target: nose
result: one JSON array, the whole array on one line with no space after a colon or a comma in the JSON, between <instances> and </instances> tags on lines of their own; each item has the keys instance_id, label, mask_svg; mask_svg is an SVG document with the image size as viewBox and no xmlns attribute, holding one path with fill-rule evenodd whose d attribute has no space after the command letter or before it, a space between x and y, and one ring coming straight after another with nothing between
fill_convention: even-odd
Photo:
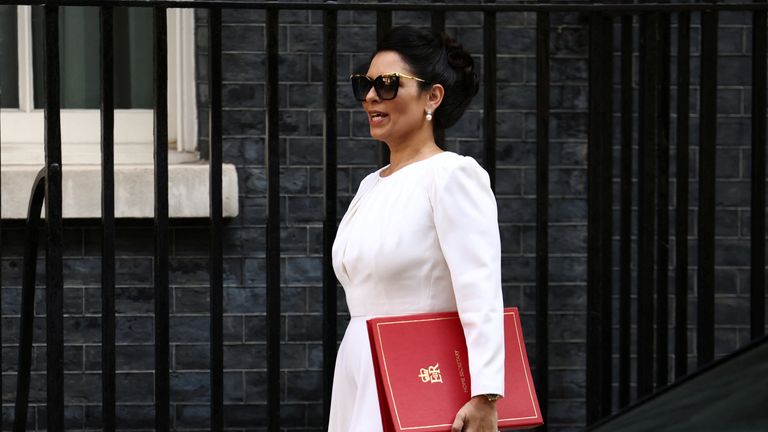
<instances>
[{"instance_id":1,"label":"nose","mask_svg":"<svg viewBox=\"0 0 768 432\"><path fill-rule=\"evenodd\" d=\"M371 87L366 95L366 102L379 101L379 99L378 95L373 86L371 86Z\"/></svg>"}]
</instances>

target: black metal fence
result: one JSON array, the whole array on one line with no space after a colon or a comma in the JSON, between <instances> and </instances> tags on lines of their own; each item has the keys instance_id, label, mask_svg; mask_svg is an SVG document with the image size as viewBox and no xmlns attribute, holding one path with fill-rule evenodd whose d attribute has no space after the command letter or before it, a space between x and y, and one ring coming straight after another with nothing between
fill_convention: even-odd
<instances>
[{"instance_id":1,"label":"black metal fence","mask_svg":"<svg viewBox=\"0 0 768 432\"><path fill-rule=\"evenodd\" d=\"M327 413L337 337L336 282L330 262L331 243L336 233L336 56L338 10L377 10L378 34L391 26L394 9L432 11L432 28L445 28L445 12L475 11L484 13L484 165L495 185L496 130L496 21L497 12L530 12L536 14L536 385L542 409L546 411L548 397L549 32L550 12L582 13L589 16L588 309L586 421L590 424L613 413L613 386L618 385L618 407L630 404L630 347L635 344L637 397L668 385L669 294L674 294L674 377L686 376L688 310L688 229L687 211L677 212L674 223L675 251L669 251L670 19L677 18L676 208L688 209L691 16L701 19L700 135L699 143L697 357L700 366L714 359L715 162L716 162L718 16L723 10L753 13L752 77L751 335L754 340L765 332L766 3L510 4L337 4L337 3L232 2L231 1L12 1L11 3L45 5L45 167L40 181L46 185L47 425L49 430L64 430L61 182L58 11L67 6L101 6L103 430L115 430L115 217L113 136L113 6L153 7L155 17L155 429L169 431L169 244L166 8L207 8L209 18L210 326L211 368L210 430L223 430L222 47L221 12L224 9L266 9L267 329L268 429L280 430L280 205L279 206L278 31L280 9L323 10L325 192L324 220L324 398ZM613 205L612 121L620 113L620 201ZM20 356L16 430L23 430L30 356ZM631 332L631 246L636 239L637 259L637 331L634 341ZM619 286L612 284L613 207L619 207ZM637 239L632 234L632 147L638 145ZM637 143L633 141L633 67L639 67ZM613 76L614 26L619 26L620 75ZM676 265L673 291L667 286L670 253L674 253ZM611 376L614 342L618 343L618 377ZM34 289L34 268L25 278L25 298ZM613 84L620 84L620 106L613 107ZM639 64L634 64L634 38L639 37ZM618 317L612 316L612 296L619 298ZM30 350L31 340L22 335L21 351ZM28 223L36 224L34 205ZM21 329L32 338L28 322ZM618 342L611 331L618 327Z\"/></svg>"}]
</instances>

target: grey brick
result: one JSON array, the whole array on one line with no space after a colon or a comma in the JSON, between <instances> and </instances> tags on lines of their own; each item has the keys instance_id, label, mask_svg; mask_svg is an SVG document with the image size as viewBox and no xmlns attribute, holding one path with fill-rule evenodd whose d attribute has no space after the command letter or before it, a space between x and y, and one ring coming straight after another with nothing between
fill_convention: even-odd
<instances>
[{"instance_id":1,"label":"grey brick","mask_svg":"<svg viewBox=\"0 0 768 432\"><path fill-rule=\"evenodd\" d=\"M522 191L522 172L518 169L509 169L497 168L496 175L496 195L520 195Z\"/></svg>"},{"instance_id":2,"label":"grey brick","mask_svg":"<svg viewBox=\"0 0 768 432\"><path fill-rule=\"evenodd\" d=\"M209 341L209 317L205 316L170 316L170 341L173 343L192 343L197 342L201 343Z\"/></svg>"},{"instance_id":3,"label":"grey brick","mask_svg":"<svg viewBox=\"0 0 768 432\"><path fill-rule=\"evenodd\" d=\"M502 109L520 110L527 109L535 109L536 105L536 90L534 86L514 85L498 85L498 96L497 108Z\"/></svg>"},{"instance_id":4,"label":"grey brick","mask_svg":"<svg viewBox=\"0 0 768 432\"><path fill-rule=\"evenodd\" d=\"M584 395L586 390L586 375L583 371L577 370L551 370L549 375L553 385L550 390L550 396L553 398L578 398Z\"/></svg>"},{"instance_id":5,"label":"grey brick","mask_svg":"<svg viewBox=\"0 0 768 432\"><path fill-rule=\"evenodd\" d=\"M226 135L263 135L266 131L264 111L256 110L245 110L239 109L237 110L225 110L223 113L223 130Z\"/></svg>"},{"instance_id":6,"label":"grey brick","mask_svg":"<svg viewBox=\"0 0 768 432\"><path fill-rule=\"evenodd\" d=\"M64 341L68 344L80 343L101 342L101 319L97 317L78 317L66 316L64 319Z\"/></svg>"},{"instance_id":7,"label":"grey brick","mask_svg":"<svg viewBox=\"0 0 768 432\"><path fill-rule=\"evenodd\" d=\"M116 373L116 400L120 403L125 403L152 402L153 396L154 381L152 373ZM122 425L128 425L124 423L119 423Z\"/></svg>"},{"instance_id":8,"label":"grey brick","mask_svg":"<svg viewBox=\"0 0 768 432\"><path fill-rule=\"evenodd\" d=\"M209 287L177 287L172 289L173 302L172 313L204 313L208 312L210 308L209 295Z\"/></svg>"},{"instance_id":9,"label":"grey brick","mask_svg":"<svg viewBox=\"0 0 768 432\"><path fill-rule=\"evenodd\" d=\"M281 111L279 115L279 125L281 136L308 136L308 115L306 111L299 111L293 110L291 111Z\"/></svg>"},{"instance_id":10,"label":"grey brick","mask_svg":"<svg viewBox=\"0 0 768 432\"><path fill-rule=\"evenodd\" d=\"M587 360L587 352L585 343L574 341L570 342L558 342L550 344L549 355L549 365L551 368L560 367L572 367L580 365L585 365Z\"/></svg>"},{"instance_id":11,"label":"grey brick","mask_svg":"<svg viewBox=\"0 0 768 432\"><path fill-rule=\"evenodd\" d=\"M224 345L224 364L226 369L246 370L259 369L266 366L266 345L262 344L243 344L239 345Z\"/></svg>"},{"instance_id":12,"label":"grey brick","mask_svg":"<svg viewBox=\"0 0 768 432\"><path fill-rule=\"evenodd\" d=\"M118 405L116 411L116 423L120 425L122 428L133 429L154 429L155 422L155 418L153 405L148 404L146 405Z\"/></svg>"},{"instance_id":13,"label":"grey brick","mask_svg":"<svg viewBox=\"0 0 768 432\"><path fill-rule=\"evenodd\" d=\"M181 404L175 406L175 415L177 428L199 428L199 427L210 424L210 405L206 404L199 405L191 404L179 405Z\"/></svg>"},{"instance_id":14,"label":"grey brick","mask_svg":"<svg viewBox=\"0 0 768 432\"><path fill-rule=\"evenodd\" d=\"M237 23L244 23L248 24L255 23L264 23L266 19L266 15L264 10L256 9L222 9L222 22L226 24Z\"/></svg>"},{"instance_id":15,"label":"grey brick","mask_svg":"<svg viewBox=\"0 0 768 432\"><path fill-rule=\"evenodd\" d=\"M282 53L279 58L278 72L280 83L292 82L306 82L309 78L309 58L307 54L292 54Z\"/></svg>"},{"instance_id":16,"label":"grey brick","mask_svg":"<svg viewBox=\"0 0 768 432\"><path fill-rule=\"evenodd\" d=\"M527 257L513 256L511 257L502 257L502 266L501 270L502 274L502 281L505 283L515 283L530 282L535 280L535 261L534 257Z\"/></svg>"},{"instance_id":17,"label":"grey brick","mask_svg":"<svg viewBox=\"0 0 768 432\"><path fill-rule=\"evenodd\" d=\"M586 256L579 257L569 256L563 257L550 257L550 266L551 282L561 282L586 281L586 268L587 264L586 260Z\"/></svg>"},{"instance_id":18,"label":"grey brick","mask_svg":"<svg viewBox=\"0 0 768 432\"><path fill-rule=\"evenodd\" d=\"M208 402L210 399L210 378L208 373L180 372L182 373L170 373L170 394L171 400L179 400L187 402Z\"/></svg>"},{"instance_id":19,"label":"grey brick","mask_svg":"<svg viewBox=\"0 0 768 432\"><path fill-rule=\"evenodd\" d=\"M153 321L152 317L136 316L118 316L116 319L116 337L117 343L152 343L154 339L153 326Z\"/></svg>"},{"instance_id":20,"label":"grey brick","mask_svg":"<svg viewBox=\"0 0 768 432\"><path fill-rule=\"evenodd\" d=\"M265 78L266 57L262 54L228 53L223 53L222 58L222 68L223 80L226 82L262 82Z\"/></svg>"},{"instance_id":21,"label":"grey brick","mask_svg":"<svg viewBox=\"0 0 768 432\"><path fill-rule=\"evenodd\" d=\"M265 52L265 29L263 25L224 25L222 28L222 50L225 52Z\"/></svg>"},{"instance_id":22,"label":"grey brick","mask_svg":"<svg viewBox=\"0 0 768 432\"><path fill-rule=\"evenodd\" d=\"M550 63L551 83L559 83L573 81L580 81L585 82L588 78L588 64L586 59L570 58L552 58ZM531 68L533 65L532 61L528 62ZM527 74L526 77L531 77L536 75Z\"/></svg>"},{"instance_id":23,"label":"grey brick","mask_svg":"<svg viewBox=\"0 0 768 432\"><path fill-rule=\"evenodd\" d=\"M322 197L309 197L298 196L294 197L288 197L288 216L287 220L292 223L309 222L317 222L323 220L324 215L322 210L323 206L323 201Z\"/></svg>"},{"instance_id":24,"label":"grey brick","mask_svg":"<svg viewBox=\"0 0 768 432\"><path fill-rule=\"evenodd\" d=\"M267 415L266 404L225 404L224 409L224 422L226 428L248 428L254 425L266 424Z\"/></svg>"},{"instance_id":25,"label":"grey brick","mask_svg":"<svg viewBox=\"0 0 768 432\"><path fill-rule=\"evenodd\" d=\"M718 56L718 85L729 86L747 86L751 85L751 63L750 58L746 56L742 57L722 56Z\"/></svg>"},{"instance_id":26,"label":"grey brick","mask_svg":"<svg viewBox=\"0 0 768 432\"><path fill-rule=\"evenodd\" d=\"M322 28L318 26L303 26L299 27L291 27L288 32L289 44L289 48L291 52L318 52L322 51Z\"/></svg>"},{"instance_id":27,"label":"grey brick","mask_svg":"<svg viewBox=\"0 0 768 432\"><path fill-rule=\"evenodd\" d=\"M376 28L373 26L363 26L358 25L354 26L340 26L337 34L338 40L337 50L340 52L352 52L371 53L375 50L376 36Z\"/></svg>"},{"instance_id":28,"label":"grey brick","mask_svg":"<svg viewBox=\"0 0 768 432\"><path fill-rule=\"evenodd\" d=\"M280 351L281 363L281 369L305 369L307 366L307 346L303 343L282 343Z\"/></svg>"},{"instance_id":29,"label":"grey brick","mask_svg":"<svg viewBox=\"0 0 768 432\"><path fill-rule=\"evenodd\" d=\"M751 193L749 181L718 181L715 186L715 198L716 206L742 206L746 203L750 202L750 197Z\"/></svg>"},{"instance_id":30,"label":"grey brick","mask_svg":"<svg viewBox=\"0 0 768 432\"><path fill-rule=\"evenodd\" d=\"M319 138L293 138L289 141L288 148L288 163L291 165L322 165L323 161L323 141Z\"/></svg>"},{"instance_id":31,"label":"grey brick","mask_svg":"<svg viewBox=\"0 0 768 432\"><path fill-rule=\"evenodd\" d=\"M287 391L288 395L287 399L293 401L299 401L303 402L312 401L322 401L322 373L319 371L308 371L294 372L288 371L286 377Z\"/></svg>"},{"instance_id":32,"label":"grey brick","mask_svg":"<svg viewBox=\"0 0 768 432\"><path fill-rule=\"evenodd\" d=\"M322 283L322 260L319 258L287 258L286 263L285 282L288 284L296 284L301 285L312 284L317 285Z\"/></svg>"},{"instance_id":33,"label":"grey brick","mask_svg":"<svg viewBox=\"0 0 768 432\"><path fill-rule=\"evenodd\" d=\"M282 194L290 194L299 195L308 193L309 184L308 173L307 169L303 167L299 168L295 168L283 167L280 172L280 188Z\"/></svg>"},{"instance_id":34,"label":"grey brick","mask_svg":"<svg viewBox=\"0 0 768 432\"><path fill-rule=\"evenodd\" d=\"M251 165L264 165L264 143L263 139L258 137L246 138L237 138L227 137L223 139L223 155L225 163L232 163L238 165L250 164Z\"/></svg>"},{"instance_id":35,"label":"grey brick","mask_svg":"<svg viewBox=\"0 0 768 432\"><path fill-rule=\"evenodd\" d=\"M741 178L741 153L740 149L734 148L724 148L722 149L718 149L717 153L716 170L716 179L736 179Z\"/></svg>"},{"instance_id":36,"label":"grey brick","mask_svg":"<svg viewBox=\"0 0 768 432\"><path fill-rule=\"evenodd\" d=\"M251 108L265 108L265 90L263 84L247 83L238 83L234 84L224 84L222 90L222 102L224 107Z\"/></svg>"},{"instance_id":37,"label":"grey brick","mask_svg":"<svg viewBox=\"0 0 768 432\"><path fill-rule=\"evenodd\" d=\"M509 27L498 26L496 35L497 51L500 54L514 54L519 55L525 53L535 53L535 30L531 28Z\"/></svg>"},{"instance_id":38,"label":"grey brick","mask_svg":"<svg viewBox=\"0 0 768 432\"><path fill-rule=\"evenodd\" d=\"M550 109L556 109L588 110L588 86L572 85L563 85L561 86L553 86L550 90Z\"/></svg>"},{"instance_id":39,"label":"grey brick","mask_svg":"<svg viewBox=\"0 0 768 432\"><path fill-rule=\"evenodd\" d=\"M322 339L322 315L309 315L303 316L290 315L286 317L286 335L288 341L318 341Z\"/></svg>"},{"instance_id":40,"label":"grey brick","mask_svg":"<svg viewBox=\"0 0 768 432\"><path fill-rule=\"evenodd\" d=\"M499 197L497 200L500 223L535 223L535 200L527 198L503 198Z\"/></svg>"}]
</instances>

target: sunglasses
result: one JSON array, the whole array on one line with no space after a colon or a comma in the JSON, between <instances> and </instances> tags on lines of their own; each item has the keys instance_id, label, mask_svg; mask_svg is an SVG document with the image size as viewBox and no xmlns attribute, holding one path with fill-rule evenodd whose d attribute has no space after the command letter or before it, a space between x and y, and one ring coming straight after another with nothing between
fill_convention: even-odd
<instances>
[{"instance_id":1,"label":"sunglasses","mask_svg":"<svg viewBox=\"0 0 768 432\"><path fill-rule=\"evenodd\" d=\"M399 87L399 82L401 77L415 80L422 83L427 81L422 79L408 75L399 73L389 73L380 75L374 79L372 79L366 75L362 74L354 74L350 76L355 99L359 101L365 101L368 93L373 86L376 93L381 100L390 100L396 97Z\"/></svg>"}]
</instances>

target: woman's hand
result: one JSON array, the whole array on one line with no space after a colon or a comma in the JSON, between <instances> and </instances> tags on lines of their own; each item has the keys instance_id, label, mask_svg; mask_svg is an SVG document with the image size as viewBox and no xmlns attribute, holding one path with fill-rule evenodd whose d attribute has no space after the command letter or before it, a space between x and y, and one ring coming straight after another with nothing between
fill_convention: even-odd
<instances>
[{"instance_id":1,"label":"woman's hand","mask_svg":"<svg viewBox=\"0 0 768 432\"><path fill-rule=\"evenodd\" d=\"M451 432L498 432L497 421L497 417L496 402L489 401L487 397L483 395L478 395L470 399L458 412L452 426Z\"/></svg>"}]
</instances>

